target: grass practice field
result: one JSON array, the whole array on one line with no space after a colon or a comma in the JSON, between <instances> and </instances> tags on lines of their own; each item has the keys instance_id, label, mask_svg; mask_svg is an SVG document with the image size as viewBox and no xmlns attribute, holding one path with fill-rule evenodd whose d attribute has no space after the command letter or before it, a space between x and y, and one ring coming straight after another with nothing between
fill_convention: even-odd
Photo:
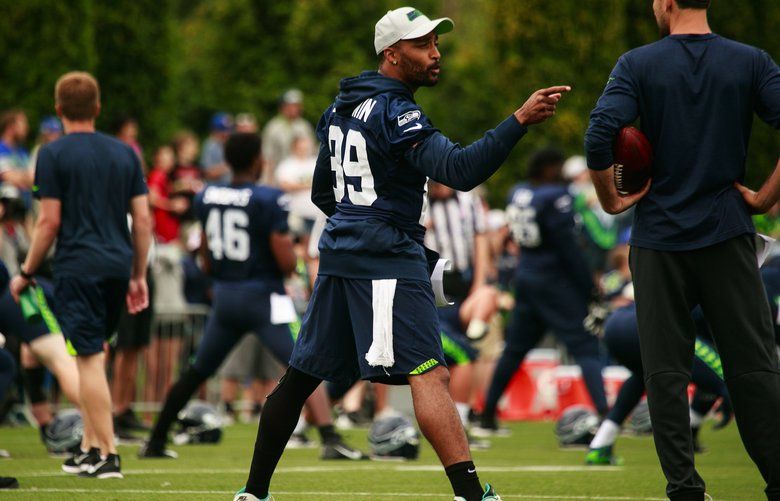
<instances>
[{"instance_id":1,"label":"grass practice field","mask_svg":"<svg viewBox=\"0 0 780 501\"><path fill-rule=\"evenodd\" d=\"M0 429L0 447L10 451L14 459L0 459L0 475L18 477L22 488L15 491L0 491L0 499L75 500L100 499L144 500L171 499L206 500L231 500L233 494L245 481L256 430L254 425L237 425L227 428L222 442L216 446L193 446L175 447L181 457L176 460L137 460L135 447L120 447L125 480L99 480L74 477L60 471L60 460L48 457L34 429ZM493 483L504 500L663 500L665 485L650 437L621 437L617 449L626 462L622 467L584 467L584 451L561 450L556 446L551 423L519 423L511 425L512 437L493 439L493 449L473 453L482 480ZM318 459L319 449L287 451L271 485L277 501L322 500L452 500L449 484L429 445L424 443L420 460L412 462L325 462ZM763 482L742 448L734 423L725 430L714 432L707 426L701 437L710 451L698 457L699 470L708 482L708 489L715 500L763 500ZM367 449L366 431L345 432L351 444Z\"/></svg>"}]
</instances>

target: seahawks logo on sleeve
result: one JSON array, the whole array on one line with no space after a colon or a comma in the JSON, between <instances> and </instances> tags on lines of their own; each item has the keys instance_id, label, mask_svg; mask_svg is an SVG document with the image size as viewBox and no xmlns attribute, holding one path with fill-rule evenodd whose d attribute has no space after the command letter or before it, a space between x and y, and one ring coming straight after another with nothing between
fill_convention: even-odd
<instances>
[{"instance_id":1,"label":"seahawks logo on sleeve","mask_svg":"<svg viewBox=\"0 0 780 501\"><path fill-rule=\"evenodd\" d=\"M413 121L419 120L421 116L420 110L413 110L402 114L397 117L397 122L399 127L403 127Z\"/></svg>"}]
</instances>

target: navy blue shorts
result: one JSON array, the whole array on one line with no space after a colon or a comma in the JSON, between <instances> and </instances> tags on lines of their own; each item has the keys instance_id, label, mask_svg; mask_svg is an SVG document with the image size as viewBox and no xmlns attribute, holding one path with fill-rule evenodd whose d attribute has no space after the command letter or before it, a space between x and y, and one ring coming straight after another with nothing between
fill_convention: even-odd
<instances>
[{"instance_id":1,"label":"navy blue shorts","mask_svg":"<svg viewBox=\"0 0 780 501\"><path fill-rule=\"evenodd\" d=\"M10 289L6 288L0 295L0 330L4 335L14 337L25 343L29 344L36 339L50 333L60 333L61 329L53 315L45 315L44 320L34 323L30 323L26 322L22 314L20 306L14 301L10 293ZM38 280L38 284L43 288L46 299L51 308L53 305L52 288L50 284L42 280Z\"/></svg>"},{"instance_id":2,"label":"navy blue shorts","mask_svg":"<svg viewBox=\"0 0 780 501\"><path fill-rule=\"evenodd\" d=\"M400 279L396 283L390 311L375 311L373 293L376 281L369 279L353 279L320 275L317 279L292 357L290 365L303 372L328 381L347 382L360 378L388 384L407 384L409 376L423 373L445 364L434 297L430 282ZM369 365L366 356L373 341L375 318L392 318L394 366L386 367Z\"/></svg>"},{"instance_id":3,"label":"navy blue shorts","mask_svg":"<svg viewBox=\"0 0 780 501\"><path fill-rule=\"evenodd\" d=\"M479 354L478 350L472 346L467 336L458 329L452 328L449 324L442 322L440 335L446 364L450 366L469 364L477 359Z\"/></svg>"},{"instance_id":4,"label":"navy blue shorts","mask_svg":"<svg viewBox=\"0 0 780 501\"><path fill-rule=\"evenodd\" d=\"M125 303L129 279L80 277L60 277L55 279L54 295L56 300L58 319L67 340L77 355L92 355L103 351L103 344L116 330L122 308Z\"/></svg>"},{"instance_id":5,"label":"navy blue shorts","mask_svg":"<svg viewBox=\"0 0 780 501\"><path fill-rule=\"evenodd\" d=\"M263 344L282 364L287 365L293 350L294 334L290 324L271 325L270 290L256 282L250 283L228 283L223 282L215 284L213 307L202 339L198 347L192 367L204 377L209 377L217 371L233 348L244 335L251 332L259 337Z\"/></svg>"},{"instance_id":6,"label":"navy blue shorts","mask_svg":"<svg viewBox=\"0 0 780 501\"><path fill-rule=\"evenodd\" d=\"M574 357L585 356L599 356L599 340L587 332L583 326L583 322L587 314L587 304L581 293L574 286L564 282L551 280L546 277L523 275L517 279L515 294L516 303L506 333L506 344L507 348L526 352L536 346L548 330L553 332L557 339L565 345L569 354Z\"/></svg>"}]
</instances>

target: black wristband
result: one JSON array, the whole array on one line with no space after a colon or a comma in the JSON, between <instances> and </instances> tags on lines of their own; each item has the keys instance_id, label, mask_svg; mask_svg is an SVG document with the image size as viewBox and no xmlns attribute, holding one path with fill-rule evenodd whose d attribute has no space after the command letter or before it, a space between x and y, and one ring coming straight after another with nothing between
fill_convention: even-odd
<instances>
[{"instance_id":1,"label":"black wristband","mask_svg":"<svg viewBox=\"0 0 780 501\"><path fill-rule=\"evenodd\" d=\"M20 276L26 280L31 281L34 279L34 275L32 274L27 273L24 269L20 267Z\"/></svg>"}]
</instances>

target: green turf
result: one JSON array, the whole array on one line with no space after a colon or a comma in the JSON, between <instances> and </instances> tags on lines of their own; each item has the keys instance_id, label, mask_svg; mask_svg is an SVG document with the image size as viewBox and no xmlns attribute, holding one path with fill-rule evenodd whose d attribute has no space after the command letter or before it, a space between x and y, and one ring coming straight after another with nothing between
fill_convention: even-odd
<instances>
[{"instance_id":1,"label":"green turf","mask_svg":"<svg viewBox=\"0 0 780 501\"><path fill-rule=\"evenodd\" d=\"M123 499L138 500L171 499L232 499L232 493L244 483L255 435L255 426L237 425L227 429L222 443L216 446L189 446L173 448L181 454L178 460L137 460L134 447L121 447L125 480L98 480L73 477L59 471L60 460L48 457L33 429L0 429L0 447L10 450L14 459L0 461L0 475L17 476L22 488L18 491L0 491L0 498L47 500ZM521 423L512 425L513 436L494 440L492 450L474 453L481 480L492 482L505 500L646 499L664 499L664 483L650 438L621 438L616 449L626 462L623 467L581 471L527 471L532 467L578 467L583 464L584 452L560 450L556 447L550 423ZM271 486L277 501L320 500L451 500L448 482L438 467L432 449L425 443L419 461L402 463L388 462L319 462L317 450L295 450L286 452ZM704 429L702 440L711 450L698 458L698 465L715 500L762 500L763 482L742 448L734 425L719 433ZM350 443L366 447L365 431L347 432Z\"/></svg>"}]
</instances>

